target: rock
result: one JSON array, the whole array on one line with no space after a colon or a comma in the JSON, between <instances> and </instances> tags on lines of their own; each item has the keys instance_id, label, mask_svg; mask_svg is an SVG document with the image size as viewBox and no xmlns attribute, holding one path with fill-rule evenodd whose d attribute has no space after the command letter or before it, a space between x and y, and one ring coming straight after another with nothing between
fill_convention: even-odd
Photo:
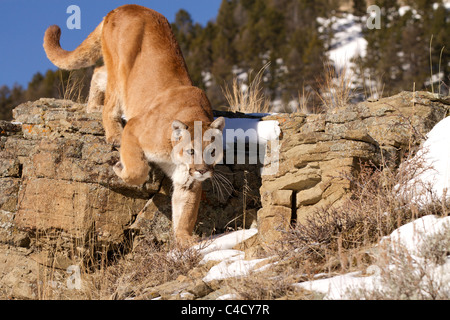
<instances>
[{"instance_id":1,"label":"rock","mask_svg":"<svg viewBox=\"0 0 450 320\"><path fill-rule=\"evenodd\" d=\"M291 207L292 203L292 191L288 190L277 190L273 192L265 192L261 194L261 200L263 204L272 205L276 205L288 207Z\"/></svg>"},{"instance_id":2,"label":"rock","mask_svg":"<svg viewBox=\"0 0 450 320\"><path fill-rule=\"evenodd\" d=\"M322 199L322 195L325 187L323 182L320 182L313 187L300 191L296 194L296 207L298 208L302 206L313 205L320 201Z\"/></svg>"},{"instance_id":3,"label":"rock","mask_svg":"<svg viewBox=\"0 0 450 320\"><path fill-rule=\"evenodd\" d=\"M13 244L30 245L26 239L30 240L41 249L49 250L62 240L57 250L69 250L68 257L76 254L73 243L81 250L93 252L131 246L131 236L137 233L159 242L167 242L171 237L171 182L158 167L150 164L151 168L148 181L141 187L126 185L111 169L119 158L119 151L105 141L101 113L85 113L85 105L65 100L45 99L23 103L13 110L14 122L0 121L0 206L1 214L0 242ZM217 171L222 175L223 186L220 192L212 186L211 181L205 181L196 232L201 235L225 231L231 221L236 228L243 224L242 211L248 212L245 224L251 223L250 215L260 208L259 196L260 178L258 165L217 165ZM43 233L46 237L36 238Z\"/></svg>"},{"instance_id":4,"label":"rock","mask_svg":"<svg viewBox=\"0 0 450 320\"><path fill-rule=\"evenodd\" d=\"M18 194L20 186L20 179L14 178L0 178L0 210L8 211L11 212L15 212L17 208L18 198Z\"/></svg>"},{"instance_id":5,"label":"rock","mask_svg":"<svg viewBox=\"0 0 450 320\"><path fill-rule=\"evenodd\" d=\"M350 192L350 179L357 174L361 163L370 162L375 165L383 164L396 166L404 154L411 146L418 145L427 132L439 121L444 118L449 109L448 104L438 100L432 95L426 92L415 92L415 99L412 92L403 92L399 94L373 102L365 102L336 109L326 114L311 115L295 114L281 114L263 119L279 120L282 133L280 139L278 171L273 174L263 176L260 190L262 207L258 212L258 237L262 244L269 244L279 239L291 227L291 223L300 223L319 209L341 205Z\"/></svg>"},{"instance_id":6,"label":"rock","mask_svg":"<svg viewBox=\"0 0 450 320\"><path fill-rule=\"evenodd\" d=\"M266 206L258 211L258 234L259 240L263 243L270 243L280 239L282 235L283 231L287 231L291 223L292 215L292 209L290 208L279 206Z\"/></svg>"},{"instance_id":7,"label":"rock","mask_svg":"<svg viewBox=\"0 0 450 320\"><path fill-rule=\"evenodd\" d=\"M133 224L128 228L131 230L135 230L140 232L150 239L154 239L160 242L167 242L171 237L171 226L170 222L172 211L170 199L169 195L157 194L148 201L144 207L138 214Z\"/></svg>"},{"instance_id":8,"label":"rock","mask_svg":"<svg viewBox=\"0 0 450 320\"><path fill-rule=\"evenodd\" d=\"M173 280L151 288L143 293L138 299L152 299L158 297L160 297L165 300L180 299L182 294L188 292L187 289L191 284L188 282L181 282L177 280Z\"/></svg>"},{"instance_id":9,"label":"rock","mask_svg":"<svg viewBox=\"0 0 450 320\"><path fill-rule=\"evenodd\" d=\"M104 141L100 113L86 114L83 105L64 100L42 99L37 101L24 103L14 110L15 122L0 121L0 265L0 292L14 298L36 299L37 269L51 264L63 270L68 266L80 263L79 258L93 252L100 256L118 248L125 252L132 247L132 234L158 242L168 242L171 238L171 183L157 167L152 167L147 183L139 187L130 186L119 180L110 167L118 160L118 151ZM278 120L281 130L279 149L268 149L270 156L279 150L278 172L261 176L258 165L235 164L220 165L216 168L229 181L224 183L231 189L220 196L209 180L204 183L196 234L209 236L215 232L220 233L231 227L239 228L257 221L258 233L234 248L245 252L246 260L264 256L264 249L283 237L288 230L322 208L340 206L351 193L350 179L358 173L361 162L369 161L378 166L384 160L395 167L404 152L424 135L448 113L448 106L426 93L417 93L413 104L412 93L404 92L396 96L344 107L327 114L307 115L299 113L270 115L262 120ZM215 299L231 292L225 281L217 280L207 283L201 280L212 266L207 264L197 267L175 280L145 290L135 299ZM115 297L128 297L133 291L125 281ZM14 255L9 252L22 252Z\"/></svg>"},{"instance_id":10,"label":"rock","mask_svg":"<svg viewBox=\"0 0 450 320\"><path fill-rule=\"evenodd\" d=\"M37 229L42 231L55 229L64 230L75 238L80 239L86 238L93 229L98 240L106 243L119 244L124 240L124 229L132 219L133 212L138 212L145 204L146 200L131 198L97 184L82 183L74 181L57 180L45 178L25 179L18 196L22 200L16 213L15 224L18 228L26 230L33 230Z\"/></svg>"},{"instance_id":11,"label":"rock","mask_svg":"<svg viewBox=\"0 0 450 320\"><path fill-rule=\"evenodd\" d=\"M197 279L194 283L192 287L187 289L187 291L193 294L195 298L199 298L203 297L207 295L213 291L203 280L199 279Z\"/></svg>"},{"instance_id":12,"label":"rock","mask_svg":"<svg viewBox=\"0 0 450 320\"><path fill-rule=\"evenodd\" d=\"M14 218L15 214L11 212L2 210L0 210L0 241L5 243L5 239L10 239L14 229Z\"/></svg>"},{"instance_id":13,"label":"rock","mask_svg":"<svg viewBox=\"0 0 450 320\"><path fill-rule=\"evenodd\" d=\"M234 294L233 290L231 288L227 287L223 287L209 293L209 294L197 300L216 300L224 296Z\"/></svg>"},{"instance_id":14,"label":"rock","mask_svg":"<svg viewBox=\"0 0 450 320\"><path fill-rule=\"evenodd\" d=\"M33 289L33 285L29 278L24 275L24 271L19 267L18 267L13 270L4 276L2 280L3 285L9 287L11 296L17 299L22 299L33 300L37 298L35 291Z\"/></svg>"},{"instance_id":15,"label":"rock","mask_svg":"<svg viewBox=\"0 0 450 320\"><path fill-rule=\"evenodd\" d=\"M36 262L42 265L47 267L60 269L65 270L67 270L69 266L71 266L76 264L76 262L64 255L59 254L55 254L51 252L45 251L40 251L42 252L37 252L30 254L30 258Z\"/></svg>"},{"instance_id":16,"label":"rock","mask_svg":"<svg viewBox=\"0 0 450 320\"><path fill-rule=\"evenodd\" d=\"M37 286L39 285L38 278L39 270L36 263L28 257L30 250L22 248L16 248L6 245L0 243L0 294L2 299L38 299L38 293Z\"/></svg>"}]
</instances>

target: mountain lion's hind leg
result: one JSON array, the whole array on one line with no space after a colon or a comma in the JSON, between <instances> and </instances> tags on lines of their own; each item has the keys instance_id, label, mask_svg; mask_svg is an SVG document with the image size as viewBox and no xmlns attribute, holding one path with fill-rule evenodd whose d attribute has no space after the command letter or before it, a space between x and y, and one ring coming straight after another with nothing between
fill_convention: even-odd
<instances>
[{"instance_id":1,"label":"mountain lion's hind leg","mask_svg":"<svg viewBox=\"0 0 450 320\"><path fill-rule=\"evenodd\" d=\"M144 155L144 153L138 142L137 138L131 133L132 122L130 127L128 123L123 132L121 146L120 149L120 161L113 168L116 174L125 182L134 185L143 185L148 179L148 175L150 168L147 160Z\"/></svg>"},{"instance_id":2,"label":"mountain lion's hind leg","mask_svg":"<svg viewBox=\"0 0 450 320\"><path fill-rule=\"evenodd\" d=\"M87 113L98 112L102 111L105 98L105 94L107 81L107 73L106 68L107 67L104 66L95 68L92 78L90 86L89 96L86 111Z\"/></svg>"}]
</instances>

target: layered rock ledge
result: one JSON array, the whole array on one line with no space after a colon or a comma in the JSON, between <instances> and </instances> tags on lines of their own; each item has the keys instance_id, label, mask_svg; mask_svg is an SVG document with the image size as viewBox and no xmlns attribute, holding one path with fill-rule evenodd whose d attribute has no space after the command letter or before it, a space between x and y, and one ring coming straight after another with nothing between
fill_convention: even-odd
<instances>
[{"instance_id":1,"label":"layered rock ledge","mask_svg":"<svg viewBox=\"0 0 450 320\"><path fill-rule=\"evenodd\" d=\"M69 256L77 256L94 246L103 248L122 247L129 243L130 233L137 231L156 241L167 241L171 235L170 182L158 168L152 168L148 183L140 187L126 185L114 174L112 167L119 158L118 151L105 142L100 113L86 114L84 105L62 100L42 99L20 105L13 112L14 122L0 121L0 242L27 247L37 233L48 235L49 245L58 246ZM349 193L350 183L346 177L357 174L361 163L369 162L375 165L398 165L404 154L420 142L429 130L449 112L449 101L425 92L405 92L374 102L365 102L334 110L324 114L280 114L263 117L261 121L278 121L281 131L278 144L268 143L268 147L277 146L276 150L267 149L266 159L276 159L276 170L270 174L261 176L259 164L219 164L216 169L231 183L222 185L221 192L209 181L205 182L196 233L203 237L233 229L246 228L257 221L259 245L269 244L279 239L282 233L320 208L339 205Z\"/></svg>"},{"instance_id":2,"label":"layered rock ledge","mask_svg":"<svg viewBox=\"0 0 450 320\"><path fill-rule=\"evenodd\" d=\"M171 181L156 167L152 167L149 181L140 187L127 185L116 176L111 167L119 160L119 152L105 141L100 113L85 113L85 105L63 100L41 99L34 102L27 102L16 107L13 112L14 122L0 121L0 242L24 245L35 238L48 239L51 245L57 245L71 256L78 255L92 246L108 248L124 246L129 240L130 232L137 230L156 241L168 241L171 236L171 210L170 203ZM219 165L217 169L230 183L222 183L220 191L210 181L205 182L196 233L206 236L232 228L243 226L245 213L245 223L248 227L256 217L256 211L260 206L259 195L260 179L258 165L231 165ZM47 237L33 237L38 233Z\"/></svg>"},{"instance_id":3,"label":"layered rock ledge","mask_svg":"<svg viewBox=\"0 0 450 320\"><path fill-rule=\"evenodd\" d=\"M258 212L259 239L264 243L271 243L280 237L292 225L318 210L332 206L339 206L349 193L350 185L350 177L355 175L359 171L361 163L370 163L376 166L397 166L404 157L406 152L413 150L433 127L438 122L448 115L450 100L440 99L428 92L404 92L400 94L373 102L365 102L333 110L325 114L306 115L299 113L275 115L263 119L275 119L279 121L282 133L279 146L279 167L276 174L263 176L261 190L262 207Z\"/></svg>"}]
</instances>

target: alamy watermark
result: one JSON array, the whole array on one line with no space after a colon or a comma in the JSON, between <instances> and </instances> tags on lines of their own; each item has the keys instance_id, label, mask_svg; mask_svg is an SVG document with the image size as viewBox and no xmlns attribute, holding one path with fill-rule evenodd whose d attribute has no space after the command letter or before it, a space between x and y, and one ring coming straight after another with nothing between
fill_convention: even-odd
<instances>
[{"instance_id":1,"label":"alamy watermark","mask_svg":"<svg viewBox=\"0 0 450 320\"><path fill-rule=\"evenodd\" d=\"M75 289L80 290L82 286L81 279L81 271L79 266L77 265L70 265L66 270L66 272L70 275L67 280L66 284L68 289Z\"/></svg>"},{"instance_id":2,"label":"alamy watermark","mask_svg":"<svg viewBox=\"0 0 450 320\"><path fill-rule=\"evenodd\" d=\"M69 7L68 5L66 12L67 14L71 14L67 19L66 24L67 28L71 30L74 29L81 29L81 10L79 6L75 5L70 5Z\"/></svg>"},{"instance_id":3,"label":"alamy watermark","mask_svg":"<svg viewBox=\"0 0 450 320\"><path fill-rule=\"evenodd\" d=\"M372 30L373 29L381 29L381 10L379 6L376 5L372 5L367 8L367 14L370 14L367 18L366 24L368 29Z\"/></svg>"},{"instance_id":4,"label":"alamy watermark","mask_svg":"<svg viewBox=\"0 0 450 320\"><path fill-rule=\"evenodd\" d=\"M261 175L272 175L278 173L280 144L278 138L261 142L257 130L252 128L246 130L240 129L224 129L226 137L224 145L223 133L217 129L208 129L202 134L202 121L194 121L194 136L192 140L191 134L187 129L177 128L172 132L172 141L174 144L171 154L171 158L174 163L181 162L188 164L193 164L200 165L204 163L208 165L219 164L263 164ZM203 146L205 142L210 142L204 148ZM224 148L227 152L224 158Z\"/></svg>"}]
</instances>

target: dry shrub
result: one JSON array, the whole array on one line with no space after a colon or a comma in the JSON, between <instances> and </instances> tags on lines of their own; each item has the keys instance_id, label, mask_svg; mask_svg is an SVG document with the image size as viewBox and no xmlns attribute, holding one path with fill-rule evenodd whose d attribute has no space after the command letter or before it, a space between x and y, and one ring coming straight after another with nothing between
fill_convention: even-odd
<instances>
[{"instance_id":1,"label":"dry shrub","mask_svg":"<svg viewBox=\"0 0 450 320\"><path fill-rule=\"evenodd\" d=\"M437 199L427 206L419 207L412 202L406 190L412 187L408 184L411 178L426 169L422 159L409 160L409 165L395 170L388 167L380 168L370 164L361 164L360 172L356 177L350 176L341 177L349 180L352 187L352 192L350 197L338 207L323 208L308 216L305 221L292 228L273 250L286 259L295 260L298 267L305 272L312 274L320 272L345 270L356 267L362 267L372 262L371 256L367 254L373 246L379 242L381 238L388 235L400 226L424 215L431 214L441 214L447 211L446 206ZM429 192L429 188L420 188L421 192ZM310 270L304 270L306 265Z\"/></svg>"},{"instance_id":2,"label":"dry shrub","mask_svg":"<svg viewBox=\"0 0 450 320\"><path fill-rule=\"evenodd\" d=\"M292 274L287 269L280 272L273 268L268 271L258 272L253 272L248 275L247 276L235 279L227 280L226 284L231 292L234 292L236 299L247 300L264 300L287 299L311 299L307 296L312 294L296 290L291 284L295 281Z\"/></svg>"},{"instance_id":3,"label":"dry shrub","mask_svg":"<svg viewBox=\"0 0 450 320\"><path fill-rule=\"evenodd\" d=\"M334 108L346 106L354 95L353 83L354 77L350 69L347 65L339 71L337 71L331 62L327 61L324 64L324 73L322 77L317 79L317 83L319 87L319 91L317 94L322 103L325 110L333 110Z\"/></svg>"},{"instance_id":4,"label":"dry shrub","mask_svg":"<svg viewBox=\"0 0 450 320\"><path fill-rule=\"evenodd\" d=\"M69 72L67 80L63 80L62 72L59 72L59 87L58 85L59 97L60 99L69 100L79 103L85 103L86 98L84 97L85 85L85 75L81 72L71 70Z\"/></svg>"},{"instance_id":5,"label":"dry shrub","mask_svg":"<svg viewBox=\"0 0 450 320\"><path fill-rule=\"evenodd\" d=\"M251 81L250 79L253 73L250 72L248 77L249 79L249 84L244 84L240 83L236 76L234 77L231 89L227 86L223 91L225 97L230 107L230 111L234 112L251 113L267 113L270 109L270 102L264 95L262 84L264 72L268 67L270 63L266 63Z\"/></svg>"},{"instance_id":6,"label":"dry shrub","mask_svg":"<svg viewBox=\"0 0 450 320\"><path fill-rule=\"evenodd\" d=\"M435 234L424 237L422 245L418 250L417 254L412 253L401 245L393 245L383 249L376 264L379 278L379 284L373 288L357 288L349 289L347 294L350 299L383 300L450 300L450 286L448 272L446 273L444 264L446 263L450 254L450 229L448 227Z\"/></svg>"},{"instance_id":7,"label":"dry shrub","mask_svg":"<svg viewBox=\"0 0 450 320\"><path fill-rule=\"evenodd\" d=\"M420 249L420 255L425 259L430 261L435 264L442 264L446 263L448 256L450 256L450 226L433 235L429 236L425 239L421 248Z\"/></svg>"},{"instance_id":8,"label":"dry shrub","mask_svg":"<svg viewBox=\"0 0 450 320\"><path fill-rule=\"evenodd\" d=\"M106 293L110 298L117 299L121 299L138 296L143 293L144 289L156 286L166 282L174 280L180 275L185 275L198 264L201 259L199 252L192 248L177 246L173 248L156 244L145 239L141 239L138 245L134 248L133 252L122 258L115 264L107 268L104 275L100 276L105 286Z\"/></svg>"}]
</instances>

